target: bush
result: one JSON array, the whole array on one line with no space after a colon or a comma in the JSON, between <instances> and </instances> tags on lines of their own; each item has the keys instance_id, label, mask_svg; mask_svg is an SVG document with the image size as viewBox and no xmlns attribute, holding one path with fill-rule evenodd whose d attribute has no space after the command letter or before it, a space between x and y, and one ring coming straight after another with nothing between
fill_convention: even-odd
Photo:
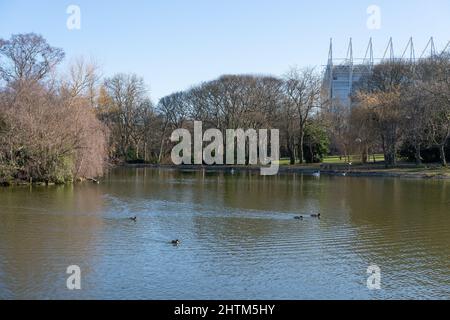
<instances>
[{"instance_id":1,"label":"bush","mask_svg":"<svg viewBox=\"0 0 450 320\"><path fill-rule=\"evenodd\" d=\"M19 180L61 183L72 181L78 177L94 177L102 175L106 156L106 131L84 99L68 97L60 94L48 92L45 88L35 84L29 84L25 87L21 85L20 90L13 90L3 93L4 100L9 100L7 96L14 97L13 102L0 104L0 112L2 116L2 126L9 129L0 131L0 165L4 168L2 173L3 179L11 178Z\"/></svg>"},{"instance_id":2,"label":"bush","mask_svg":"<svg viewBox=\"0 0 450 320\"><path fill-rule=\"evenodd\" d=\"M305 133L304 144L303 148L304 152L304 156L307 163L319 163L323 161L324 157L328 154L329 150L330 142L327 133L325 129L319 125L315 124L309 124L306 128Z\"/></svg>"},{"instance_id":3,"label":"bush","mask_svg":"<svg viewBox=\"0 0 450 320\"><path fill-rule=\"evenodd\" d=\"M441 162L439 149L436 147L426 147L421 149L421 156L423 163L437 163ZM409 162L416 162L415 155L415 149L413 145L409 142L405 141L401 146L399 153L400 157L405 160ZM448 141L446 149L446 155L447 159L450 159L450 141Z\"/></svg>"}]
</instances>

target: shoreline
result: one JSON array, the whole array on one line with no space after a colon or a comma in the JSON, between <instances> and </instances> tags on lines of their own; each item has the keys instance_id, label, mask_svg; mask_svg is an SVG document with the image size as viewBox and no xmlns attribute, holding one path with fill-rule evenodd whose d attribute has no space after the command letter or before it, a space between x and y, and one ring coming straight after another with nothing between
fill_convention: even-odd
<instances>
[{"instance_id":1,"label":"shoreline","mask_svg":"<svg viewBox=\"0 0 450 320\"><path fill-rule=\"evenodd\" d=\"M410 166L392 168L385 168L381 166L355 166L350 168L346 165L312 164L314 165L280 165L278 173L285 174L297 174L312 175L320 172L321 175L328 176L353 177L367 177L365 178L376 177L410 179L437 180L450 180L450 170L442 167L429 167L425 168L408 165ZM111 168L149 168L190 172L228 172L232 170L235 172L260 172L261 166L223 165L179 165L137 164L125 164L115 165ZM65 185L88 182L89 183L99 184L101 180L101 176L98 180L94 178L82 179L71 182L61 183L57 184L52 182L29 182L17 180L0 183L0 187L5 188L15 186L44 186Z\"/></svg>"},{"instance_id":2,"label":"shoreline","mask_svg":"<svg viewBox=\"0 0 450 320\"><path fill-rule=\"evenodd\" d=\"M450 169L440 168L437 173L435 168L420 168L416 167L400 168L363 168L353 167L352 169L344 168L326 168L330 166L319 165L303 166L296 165L290 166L283 165L279 167L279 173L290 173L312 175L320 171L320 175L350 177L384 177L395 178L445 180L450 179ZM198 172L202 171L213 172L225 172L233 170L237 172L255 172L260 170L260 166L219 165L214 165L210 166L206 165L168 165L146 164L124 164L117 167L134 168L150 168L170 170Z\"/></svg>"}]
</instances>

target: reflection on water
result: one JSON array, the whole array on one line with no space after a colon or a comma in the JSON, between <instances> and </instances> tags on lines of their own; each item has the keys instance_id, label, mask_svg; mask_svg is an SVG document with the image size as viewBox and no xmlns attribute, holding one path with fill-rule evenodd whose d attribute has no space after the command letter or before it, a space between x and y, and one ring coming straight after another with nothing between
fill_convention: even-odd
<instances>
[{"instance_id":1,"label":"reflection on water","mask_svg":"<svg viewBox=\"0 0 450 320\"><path fill-rule=\"evenodd\" d=\"M332 299L427 298L450 299L450 182L434 181L373 178L327 177L317 178L299 175L283 175L268 177L247 173L229 175L222 173L183 172L149 169L117 169L99 185L87 184L58 187L25 187L0 189L0 299L89 299ZM76 264L82 269L82 291L66 290L66 267ZM366 288L367 267L374 264L380 266L382 273L382 291L371 291ZM293 220L294 215L322 212L322 219ZM168 242L173 239L182 239L182 245L175 247ZM137 223L127 220L131 216L137 216Z\"/></svg>"}]
</instances>

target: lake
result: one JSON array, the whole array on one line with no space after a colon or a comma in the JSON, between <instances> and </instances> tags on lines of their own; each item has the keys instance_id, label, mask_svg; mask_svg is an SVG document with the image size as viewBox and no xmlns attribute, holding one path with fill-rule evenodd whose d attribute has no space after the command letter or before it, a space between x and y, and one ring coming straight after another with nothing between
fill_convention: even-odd
<instances>
[{"instance_id":1,"label":"lake","mask_svg":"<svg viewBox=\"0 0 450 320\"><path fill-rule=\"evenodd\" d=\"M319 178L300 174L287 174L270 177L256 173L192 172L146 168L122 168L113 170L99 185L90 183L61 186L44 186L0 188L0 299L450 299L450 181L323 176ZM81 290L67 290L67 268L75 264L81 269ZM381 272L381 290L368 290L368 266L377 265ZM321 219L306 217L320 211ZM181 240L179 247L169 243L175 239ZM294 220L296 215L305 215L304 220ZM137 222L127 219L136 216Z\"/></svg>"}]
</instances>

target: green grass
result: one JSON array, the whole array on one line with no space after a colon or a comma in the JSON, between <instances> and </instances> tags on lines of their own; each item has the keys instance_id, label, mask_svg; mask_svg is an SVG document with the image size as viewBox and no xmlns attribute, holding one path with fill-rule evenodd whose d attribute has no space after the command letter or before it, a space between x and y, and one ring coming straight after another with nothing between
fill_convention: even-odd
<instances>
[{"instance_id":1,"label":"green grass","mask_svg":"<svg viewBox=\"0 0 450 320\"><path fill-rule=\"evenodd\" d=\"M290 160L287 158L283 158L278 161L279 165L290 165Z\"/></svg>"},{"instance_id":2,"label":"green grass","mask_svg":"<svg viewBox=\"0 0 450 320\"><path fill-rule=\"evenodd\" d=\"M325 157L322 163L329 164L347 164L348 160L344 157L340 158L339 156L328 156L326 157ZM361 162L360 158L362 157L358 156L354 155L355 156L350 156L350 162L357 163ZM289 158L281 158L279 162L280 165L290 165L290 161ZM375 157L376 162L380 162L384 161L384 156L381 154L376 154ZM373 163L373 156L370 156L369 163Z\"/></svg>"},{"instance_id":3,"label":"green grass","mask_svg":"<svg viewBox=\"0 0 450 320\"><path fill-rule=\"evenodd\" d=\"M340 163L344 164L348 163L348 159L344 157L340 158L339 156L327 156L329 157L325 157L323 163L335 164L339 164ZM354 163L358 163L361 162L361 158L362 157L353 155L354 156L350 156L350 162ZM375 155L375 160L377 162L383 162L384 160L384 155L380 154L376 154L378 155ZM368 163L373 163L374 161L374 156L372 155L368 158Z\"/></svg>"}]
</instances>

